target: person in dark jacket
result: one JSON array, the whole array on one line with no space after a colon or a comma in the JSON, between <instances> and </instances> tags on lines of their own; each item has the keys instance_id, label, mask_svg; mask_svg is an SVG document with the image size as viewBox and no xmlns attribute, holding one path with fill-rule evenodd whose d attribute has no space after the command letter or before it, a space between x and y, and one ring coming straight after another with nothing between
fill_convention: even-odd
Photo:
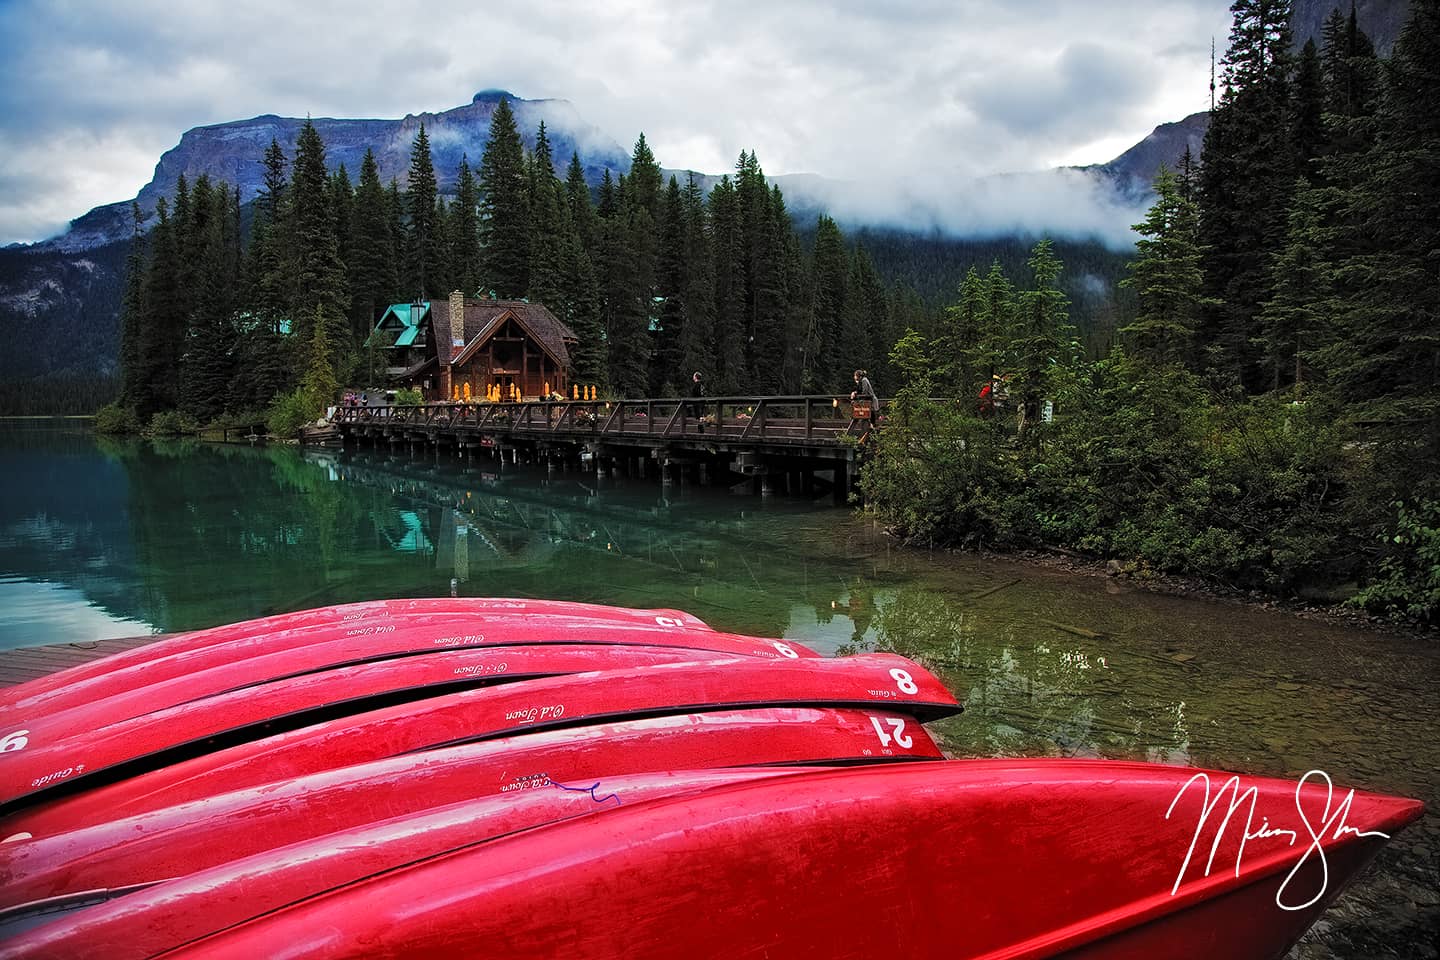
<instances>
[{"instance_id":1,"label":"person in dark jacket","mask_svg":"<svg viewBox=\"0 0 1440 960\"><path fill-rule=\"evenodd\" d=\"M701 373L697 371L692 374L689 396L696 401L689 404L690 414L698 420L702 418L704 412L702 403L698 400L705 396ZM699 429L703 433L705 427L702 420Z\"/></svg>"}]
</instances>

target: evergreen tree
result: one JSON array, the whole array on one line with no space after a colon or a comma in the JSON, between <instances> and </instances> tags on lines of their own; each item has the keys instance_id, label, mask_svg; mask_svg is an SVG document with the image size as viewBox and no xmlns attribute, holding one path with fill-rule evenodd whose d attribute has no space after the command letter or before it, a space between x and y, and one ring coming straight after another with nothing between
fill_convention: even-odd
<instances>
[{"instance_id":1,"label":"evergreen tree","mask_svg":"<svg viewBox=\"0 0 1440 960\"><path fill-rule=\"evenodd\" d=\"M197 183L192 202L192 217L197 226L184 253L185 259L193 263L196 286L189 317L181 385L180 408L201 422L209 422L225 410L234 373L231 351L234 339L233 321L235 280L228 241L229 191L223 184L213 191L203 176Z\"/></svg>"},{"instance_id":2,"label":"evergreen tree","mask_svg":"<svg viewBox=\"0 0 1440 960\"><path fill-rule=\"evenodd\" d=\"M604 333L602 324L601 301L592 257L595 214L578 155L572 153L565 188L566 210L561 250L562 268L561 312L557 314L567 323L576 335L577 341L572 351L572 382L582 386L608 382Z\"/></svg>"},{"instance_id":3,"label":"evergreen tree","mask_svg":"<svg viewBox=\"0 0 1440 960\"><path fill-rule=\"evenodd\" d=\"M431 155L428 136L422 123L412 144L406 205L408 215L406 280L413 296L425 299L442 298L448 293L444 289L441 264L443 235L437 214L438 186Z\"/></svg>"},{"instance_id":4,"label":"evergreen tree","mask_svg":"<svg viewBox=\"0 0 1440 960\"><path fill-rule=\"evenodd\" d=\"M251 261L254 265L255 289L254 307L264 323L277 333L283 318L288 317L291 304L292 276L292 254L289 193L286 175L287 160L278 142L273 139L262 160L265 169L264 184L255 202L255 220L252 235L252 252Z\"/></svg>"},{"instance_id":5,"label":"evergreen tree","mask_svg":"<svg viewBox=\"0 0 1440 960\"><path fill-rule=\"evenodd\" d=\"M1322 116L1326 102L1321 60L1313 40L1307 40L1299 59L1295 74L1291 124L1298 173L1308 178L1311 174L1311 162L1324 151L1326 134Z\"/></svg>"},{"instance_id":6,"label":"evergreen tree","mask_svg":"<svg viewBox=\"0 0 1440 960\"><path fill-rule=\"evenodd\" d=\"M1052 243L1047 237L1035 245L1029 264L1033 277L1032 287L1022 293L1019 299L1014 346L1015 370L1012 391L1023 408L1025 423L1038 422L1042 399L1053 394L1061 375L1072 367L1078 358L1078 343L1068 317L1068 300L1059 288L1058 278L1063 266L1054 255Z\"/></svg>"},{"instance_id":7,"label":"evergreen tree","mask_svg":"<svg viewBox=\"0 0 1440 960\"><path fill-rule=\"evenodd\" d=\"M324 144L313 123L307 120L297 140L292 197L297 285L292 303L292 330L302 351L309 350L315 334L308 326L316 317L323 319L325 326L322 336L326 339L328 356L335 357L344 341L349 297L346 288L332 206L332 194L326 169Z\"/></svg>"},{"instance_id":8,"label":"evergreen tree","mask_svg":"<svg viewBox=\"0 0 1440 960\"><path fill-rule=\"evenodd\" d=\"M686 260L684 199L677 178L672 175L668 183L662 206L658 295L661 301L656 339L656 349L650 387L653 395L677 396L688 381L689 372L683 369L682 343L690 263Z\"/></svg>"},{"instance_id":9,"label":"evergreen tree","mask_svg":"<svg viewBox=\"0 0 1440 960\"><path fill-rule=\"evenodd\" d=\"M730 177L725 174L710 193L708 206L714 285L713 351L715 360L712 388L717 394L736 394L744 392L747 381L744 347L746 341L744 268L740 216L737 195Z\"/></svg>"},{"instance_id":10,"label":"evergreen tree","mask_svg":"<svg viewBox=\"0 0 1440 960\"><path fill-rule=\"evenodd\" d=\"M391 303L399 285L395 260L395 238L392 233L386 192L379 178L378 164L372 150L367 149L361 165L359 183L354 202L352 252L350 275L352 330L358 343L369 337L385 308Z\"/></svg>"},{"instance_id":11,"label":"evergreen tree","mask_svg":"<svg viewBox=\"0 0 1440 960\"><path fill-rule=\"evenodd\" d=\"M822 215L818 218L811 274L811 317L804 350L809 359L804 372L804 391L808 393L842 392L850 381L850 370L844 369L845 345L841 339L841 322L844 312L846 283L849 271L849 264L841 231L831 217Z\"/></svg>"},{"instance_id":12,"label":"evergreen tree","mask_svg":"<svg viewBox=\"0 0 1440 960\"><path fill-rule=\"evenodd\" d=\"M566 207L565 188L555 175L553 158L545 125L542 121L537 132L536 147L530 158L528 177L528 204L531 214L529 280L529 299L549 305L556 304L561 298L564 285L564 241Z\"/></svg>"},{"instance_id":13,"label":"evergreen tree","mask_svg":"<svg viewBox=\"0 0 1440 960\"><path fill-rule=\"evenodd\" d=\"M485 285L503 298L522 297L528 289L530 222L526 191L527 179L523 146L508 100L502 98L493 115L480 169L482 258Z\"/></svg>"},{"instance_id":14,"label":"evergreen tree","mask_svg":"<svg viewBox=\"0 0 1440 960\"><path fill-rule=\"evenodd\" d=\"M132 234L127 260L125 289L121 307L121 335L118 361L121 375L120 405L134 409L143 393L141 379L141 344L145 338L144 327L149 319L144 300L146 265L146 244L143 229L143 219L138 203L132 202Z\"/></svg>"},{"instance_id":15,"label":"evergreen tree","mask_svg":"<svg viewBox=\"0 0 1440 960\"><path fill-rule=\"evenodd\" d=\"M1261 304L1270 299L1270 259L1283 243L1291 188L1298 169L1291 121L1289 3L1284 0L1235 0L1229 48L1225 56L1224 93L1207 130L1200 176L1202 265L1207 306L1202 313L1199 341L1206 352L1205 365L1224 380L1258 388L1262 370L1256 319Z\"/></svg>"},{"instance_id":16,"label":"evergreen tree","mask_svg":"<svg viewBox=\"0 0 1440 960\"><path fill-rule=\"evenodd\" d=\"M976 365L988 381L996 376L1011 377L1019 360L1013 344L1020 338L1017 329L1017 309L1014 286L1006 275L998 259L993 261L985 279L985 307Z\"/></svg>"},{"instance_id":17,"label":"evergreen tree","mask_svg":"<svg viewBox=\"0 0 1440 960\"><path fill-rule=\"evenodd\" d=\"M1431 471L1440 448L1440 322L1440 285L1435 282L1440 246L1440 113L1434 109L1434 92L1440 88L1440 0L1418 0L1383 72L1383 95L1375 118L1376 138L1363 160L1363 174L1349 193L1348 223L1368 223L1373 241L1346 258L1337 277L1343 288L1335 335L1324 359L1329 377L1357 415L1383 424L1381 435L1391 437L1398 448L1413 450L1423 440L1425 454L1401 456L1402 461Z\"/></svg>"},{"instance_id":18,"label":"evergreen tree","mask_svg":"<svg viewBox=\"0 0 1440 960\"><path fill-rule=\"evenodd\" d=\"M479 221L478 185L468 162L468 156L463 155L457 178L457 192L451 215L452 233L452 268L458 288L473 297L479 290L481 269Z\"/></svg>"},{"instance_id":19,"label":"evergreen tree","mask_svg":"<svg viewBox=\"0 0 1440 960\"><path fill-rule=\"evenodd\" d=\"M976 396L981 380L990 376L987 369L983 378L977 367L980 356L980 345L986 306L986 289L984 281L972 264L960 285L958 302L946 308L940 335L933 340L932 349L939 376L937 386L964 400Z\"/></svg>"},{"instance_id":20,"label":"evergreen tree","mask_svg":"<svg viewBox=\"0 0 1440 960\"><path fill-rule=\"evenodd\" d=\"M142 297L146 308L146 322L141 326L139 342L139 371L135 407L141 420L148 420L154 413L176 408L179 392L179 368L185 330L185 321L178 298L179 271L175 232L164 197L157 200L157 223L150 236L151 256Z\"/></svg>"},{"instance_id":21,"label":"evergreen tree","mask_svg":"<svg viewBox=\"0 0 1440 960\"><path fill-rule=\"evenodd\" d=\"M1132 353L1153 364L1180 364L1190 355L1201 304L1200 253L1197 242L1198 212L1194 203L1183 196L1180 180L1163 164L1154 184L1156 199L1143 222L1132 228L1143 237L1136 244L1137 258L1129 264L1131 275L1120 285L1136 289L1140 307L1134 320L1119 331L1128 337Z\"/></svg>"},{"instance_id":22,"label":"evergreen tree","mask_svg":"<svg viewBox=\"0 0 1440 960\"><path fill-rule=\"evenodd\" d=\"M714 337L715 285L704 195L692 172L681 197L683 228L683 258L685 273L681 303L683 314L680 321L678 347L682 384L692 372L701 372L703 377L714 383L719 361Z\"/></svg>"}]
</instances>

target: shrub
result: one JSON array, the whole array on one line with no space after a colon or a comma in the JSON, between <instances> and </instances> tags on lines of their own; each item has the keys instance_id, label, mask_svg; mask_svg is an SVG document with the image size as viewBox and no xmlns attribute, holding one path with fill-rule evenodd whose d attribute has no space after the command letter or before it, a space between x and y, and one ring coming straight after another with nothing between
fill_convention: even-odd
<instances>
[{"instance_id":1,"label":"shrub","mask_svg":"<svg viewBox=\"0 0 1440 960\"><path fill-rule=\"evenodd\" d=\"M1395 618L1406 618L1428 623L1440 622L1440 502L1425 500L1412 505L1401 502L1392 503L1395 514L1394 526L1385 537L1386 555L1381 559L1378 577L1358 593L1350 602L1354 605Z\"/></svg>"},{"instance_id":2,"label":"shrub","mask_svg":"<svg viewBox=\"0 0 1440 960\"><path fill-rule=\"evenodd\" d=\"M405 388L396 391L395 402L396 406L418 406L424 403L424 398L422 393L419 389L411 388Z\"/></svg>"},{"instance_id":3,"label":"shrub","mask_svg":"<svg viewBox=\"0 0 1440 960\"><path fill-rule=\"evenodd\" d=\"M149 435L159 437L172 437L190 435L197 433L199 426L192 416L177 410L169 410L157 413L153 416L146 431Z\"/></svg>"},{"instance_id":4,"label":"shrub","mask_svg":"<svg viewBox=\"0 0 1440 960\"><path fill-rule=\"evenodd\" d=\"M922 544L989 543L1006 537L1004 499L1019 481L1013 458L1002 448L1003 432L995 423L970 416L951 403L927 399L904 391L889 408L886 426L870 435L871 450L862 470L860 484L865 497L900 537Z\"/></svg>"},{"instance_id":5,"label":"shrub","mask_svg":"<svg viewBox=\"0 0 1440 960\"><path fill-rule=\"evenodd\" d=\"M117 401L101 407L97 412L95 419L95 428L98 433L111 435L136 434L140 432L140 421L134 408L123 406Z\"/></svg>"},{"instance_id":6,"label":"shrub","mask_svg":"<svg viewBox=\"0 0 1440 960\"><path fill-rule=\"evenodd\" d=\"M323 410L321 401L303 388L298 388L289 393L278 395L273 402L266 415L266 422L269 432L275 436L288 438L296 436L302 427L318 418Z\"/></svg>"}]
</instances>

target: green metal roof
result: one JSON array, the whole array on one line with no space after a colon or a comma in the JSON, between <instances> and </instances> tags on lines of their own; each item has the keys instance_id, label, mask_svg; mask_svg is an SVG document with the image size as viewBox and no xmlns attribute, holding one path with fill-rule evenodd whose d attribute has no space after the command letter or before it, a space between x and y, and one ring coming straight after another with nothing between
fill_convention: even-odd
<instances>
[{"instance_id":1,"label":"green metal roof","mask_svg":"<svg viewBox=\"0 0 1440 960\"><path fill-rule=\"evenodd\" d=\"M393 346L400 347L405 347L413 345L421 328L417 325L413 325L407 327L399 336Z\"/></svg>"}]
</instances>

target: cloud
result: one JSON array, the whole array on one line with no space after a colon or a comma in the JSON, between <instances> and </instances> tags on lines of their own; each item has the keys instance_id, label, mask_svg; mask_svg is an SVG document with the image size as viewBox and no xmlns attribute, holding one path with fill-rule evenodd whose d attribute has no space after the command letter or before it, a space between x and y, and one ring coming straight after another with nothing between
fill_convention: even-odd
<instances>
[{"instance_id":1,"label":"cloud","mask_svg":"<svg viewBox=\"0 0 1440 960\"><path fill-rule=\"evenodd\" d=\"M503 87L525 98L564 98L606 135L627 146L642 129L662 164L722 173L742 150L754 149L770 173L811 172L849 181L907 181L916 199L949 210L955 181L1052 166L1062 158L1110 159L1084 154L1085 146L1137 141L1155 126L1206 106L1209 36L1225 37L1229 18L1223 0L1122 0L1086 5L1020 0L843 0L839 3L707 0L683 4L622 0L603 5L546 0L510 5L443 0L434 3L261 0L244 4L205 0L190 3L14 0L0 4L0 142L6 147L0 193L0 243L29 238L98 204L127 199L148 179L158 155L190 127L271 113L289 116L394 117L455 107L480 88ZM54 180L32 179L23 193L8 177L38 174L56 168Z\"/></svg>"}]
</instances>

